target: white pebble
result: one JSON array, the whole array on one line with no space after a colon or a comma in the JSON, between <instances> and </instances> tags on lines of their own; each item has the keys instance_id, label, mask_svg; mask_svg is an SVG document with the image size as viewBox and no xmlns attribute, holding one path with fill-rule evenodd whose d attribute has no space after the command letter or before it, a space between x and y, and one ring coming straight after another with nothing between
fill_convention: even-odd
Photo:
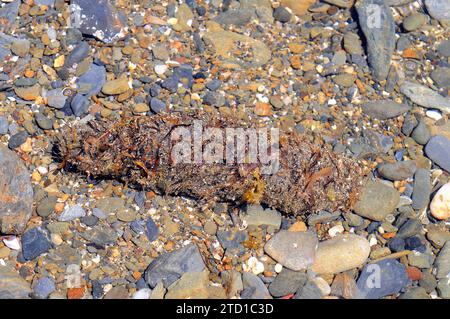
<instances>
[{"instance_id":1,"label":"white pebble","mask_svg":"<svg viewBox=\"0 0 450 319\"><path fill-rule=\"evenodd\" d=\"M280 273L282 271L283 267L281 264L277 263L274 268L274 269L276 273Z\"/></svg>"},{"instance_id":2,"label":"white pebble","mask_svg":"<svg viewBox=\"0 0 450 319\"><path fill-rule=\"evenodd\" d=\"M243 267L245 272L246 271L251 272L256 275L260 274L260 273L264 272L264 264L259 261L256 257L251 257L247 260L247 264Z\"/></svg>"},{"instance_id":3,"label":"white pebble","mask_svg":"<svg viewBox=\"0 0 450 319\"><path fill-rule=\"evenodd\" d=\"M429 110L427 111L426 112L426 116L436 121L440 120L442 117L442 115L440 111L436 110Z\"/></svg>"},{"instance_id":4,"label":"white pebble","mask_svg":"<svg viewBox=\"0 0 450 319\"><path fill-rule=\"evenodd\" d=\"M338 234L340 234L344 232L344 226L343 228L342 224L337 224L339 225L334 226L328 230L328 234L332 237L334 237Z\"/></svg>"},{"instance_id":5,"label":"white pebble","mask_svg":"<svg viewBox=\"0 0 450 319\"><path fill-rule=\"evenodd\" d=\"M132 299L150 299L150 298L152 291L152 290L148 288L144 288L137 291L133 294Z\"/></svg>"},{"instance_id":6,"label":"white pebble","mask_svg":"<svg viewBox=\"0 0 450 319\"><path fill-rule=\"evenodd\" d=\"M330 294L331 292L331 288L327 282L321 277L317 277L312 280L320 290L321 291L323 296L326 296Z\"/></svg>"},{"instance_id":7,"label":"white pebble","mask_svg":"<svg viewBox=\"0 0 450 319\"><path fill-rule=\"evenodd\" d=\"M162 65L156 65L154 68L154 69L156 73L156 74L161 75L165 73L167 71L168 67L166 65L160 64Z\"/></svg>"},{"instance_id":8,"label":"white pebble","mask_svg":"<svg viewBox=\"0 0 450 319\"><path fill-rule=\"evenodd\" d=\"M445 220L449 219L450 215L450 183L447 183L440 188L435 195L432 200L430 206L430 211L433 217L440 220Z\"/></svg>"}]
</instances>

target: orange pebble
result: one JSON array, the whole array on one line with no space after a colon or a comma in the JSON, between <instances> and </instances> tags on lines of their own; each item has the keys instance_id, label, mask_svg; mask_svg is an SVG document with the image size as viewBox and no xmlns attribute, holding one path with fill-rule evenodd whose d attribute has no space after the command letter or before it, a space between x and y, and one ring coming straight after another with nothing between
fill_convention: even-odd
<instances>
[{"instance_id":1,"label":"orange pebble","mask_svg":"<svg viewBox=\"0 0 450 319\"><path fill-rule=\"evenodd\" d=\"M84 295L84 287L79 287L81 288L69 288L67 291L67 295L68 299L81 299Z\"/></svg>"},{"instance_id":2,"label":"orange pebble","mask_svg":"<svg viewBox=\"0 0 450 319\"><path fill-rule=\"evenodd\" d=\"M420 280L422 277L422 273L419 269L415 267L409 266L406 270L409 278L414 281Z\"/></svg>"}]
</instances>

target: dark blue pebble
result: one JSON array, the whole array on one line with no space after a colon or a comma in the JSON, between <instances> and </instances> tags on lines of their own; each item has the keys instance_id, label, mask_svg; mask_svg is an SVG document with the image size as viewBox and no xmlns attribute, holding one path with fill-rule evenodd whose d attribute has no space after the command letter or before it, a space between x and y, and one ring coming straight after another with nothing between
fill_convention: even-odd
<instances>
[{"instance_id":1,"label":"dark blue pebble","mask_svg":"<svg viewBox=\"0 0 450 319\"><path fill-rule=\"evenodd\" d=\"M221 81L216 79L215 79L211 81L206 84L206 86L209 90L214 91L218 90L219 89L221 85Z\"/></svg>"},{"instance_id":2,"label":"dark blue pebble","mask_svg":"<svg viewBox=\"0 0 450 319\"><path fill-rule=\"evenodd\" d=\"M394 237L388 244L389 249L394 252L397 252L405 250L405 240L401 238L397 237Z\"/></svg>"},{"instance_id":3,"label":"dark blue pebble","mask_svg":"<svg viewBox=\"0 0 450 319\"><path fill-rule=\"evenodd\" d=\"M79 43L70 53L67 57L64 65L69 68L73 66L73 64L78 63L82 61L89 55L90 47L88 43L83 41L83 42Z\"/></svg>"},{"instance_id":4,"label":"dark blue pebble","mask_svg":"<svg viewBox=\"0 0 450 319\"><path fill-rule=\"evenodd\" d=\"M132 229L135 233L139 234L143 234L145 231L145 229L143 225L142 226L142 221L138 221L136 220L130 223L131 230Z\"/></svg>"},{"instance_id":5,"label":"dark blue pebble","mask_svg":"<svg viewBox=\"0 0 450 319\"><path fill-rule=\"evenodd\" d=\"M158 227L151 218L148 218L146 222L146 235L150 242L151 242L155 241L158 237L159 233L159 231Z\"/></svg>"},{"instance_id":6,"label":"dark blue pebble","mask_svg":"<svg viewBox=\"0 0 450 319\"><path fill-rule=\"evenodd\" d=\"M76 94L74 98L72 99L71 104L71 108L74 115L78 117L86 113L89 109L90 103L89 99L84 96L80 94Z\"/></svg>"},{"instance_id":7,"label":"dark blue pebble","mask_svg":"<svg viewBox=\"0 0 450 319\"><path fill-rule=\"evenodd\" d=\"M152 98L150 102L150 106L151 110L155 113L159 113L165 111L166 109L166 104L162 101L156 98Z\"/></svg>"},{"instance_id":8,"label":"dark blue pebble","mask_svg":"<svg viewBox=\"0 0 450 319\"><path fill-rule=\"evenodd\" d=\"M10 149L14 149L20 146L25 142L29 135L28 134L26 131L22 131L20 132L15 134L11 136L9 142L8 141L8 146Z\"/></svg>"},{"instance_id":9,"label":"dark blue pebble","mask_svg":"<svg viewBox=\"0 0 450 319\"><path fill-rule=\"evenodd\" d=\"M27 260L32 260L36 258L42 254L48 252L52 247L52 246L46 234L43 230L38 227L32 229L27 231L22 237L22 249L23 257Z\"/></svg>"}]
</instances>

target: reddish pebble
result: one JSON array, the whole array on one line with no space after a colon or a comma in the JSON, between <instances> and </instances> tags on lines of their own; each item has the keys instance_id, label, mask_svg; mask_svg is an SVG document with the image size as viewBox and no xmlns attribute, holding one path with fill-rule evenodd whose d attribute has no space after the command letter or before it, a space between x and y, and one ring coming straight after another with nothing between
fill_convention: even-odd
<instances>
[{"instance_id":1,"label":"reddish pebble","mask_svg":"<svg viewBox=\"0 0 450 319\"><path fill-rule=\"evenodd\" d=\"M68 299L81 299L84 295L84 288L82 287L80 288L72 288L68 289L67 294Z\"/></svg>"},{"instance_id":2,"label":"reddish pebble","mask_svg":"<svg viewBox=\"0 0 450 319\"><path fill-rule=\"evenodd\" d=\"M421 269L419 269L415 267L407 267L407 272L408 276L411 280L416 281L420 280L422 278L422 274L420 270Z\"/></svg>"}]
</instances>

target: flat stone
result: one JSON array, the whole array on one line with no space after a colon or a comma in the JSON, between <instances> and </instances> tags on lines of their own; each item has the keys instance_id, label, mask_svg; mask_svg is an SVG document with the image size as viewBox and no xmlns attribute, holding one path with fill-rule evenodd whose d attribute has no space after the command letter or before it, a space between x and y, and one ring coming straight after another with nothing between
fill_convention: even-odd
<instances>
[{"instance_id":1,"label":"flat stone","mask_svg":"<svg viewBox=\"0 0 450 319\"><path fill-rule=\"evenodd\" d=\"M79 205L75 205L75 206L70 207L62 212L58 219L58 221L63 222L65 222L80 218L86 216L86 213L84 209Z\"/></svg>"},{"instance_id":2,"label":"flat stone","mask_svg":"<svg viewBox=\"0 0 450 319\"><path fill-rule=\"evenodd\" d=\"M341 273L336 275L331 286L331 295L341 297L345 299L360 299L360 292L357 286L354 278L350 276L346 273Z\"/></svg>"},{"instance_id":3,"label":"flat stone","mask_svg":"<svg viewBox=\"0 0 450 319\"><path fill-rule=\"evenodd\" d=\"M107 95L115 95L124 93L128 91L131 87L127 78L123 77L118 79L109 81L104 84L102 88L102 92Z\"/></svg>"},{"instance_id":4,"label":"flat stone","mask_svg":"<svg viewBox=\"0 0 450 319\"><path fill-rule=\"evenodd\" d=\"M103 86L106 82L106 71L104 66L100 66L96 64L91 64L87 72L86 72L78 78L77 82L78 91L85 95L88 98L92 96L97 95L101 90Z\"/></svg>"},{"instance_id":5,"label":"flat stone","mask_svg":"<svg viewBox=\"0 0 450 319\"><path fill-rule=\"evenodd\" d=\"M277 298L285 296L291 294L295 293L298 289L306 283L307 277L306 273L302 272L293 271L284 267L283 270L276 276L274 280L269 286L269 291L272 296Z\"/></svg>"},{"instance_id":6,"label":"flat stone","mask_svg":"<svg viewBox=\"0 0 450 319\"><path fill-rule=\"evenodd\" d=\"M230 67L235 68L239 67L250 68L258 67L266 64L271 59L271 52L267 46L263 42L244 35L229 31L224 30L216 27L206 33L202 39L213 47L216 54L224 59L223 64L224 67ZM239 44L251 47L254 55L251 61L245 62L234 55L234 52Z\"/></svg>"},{"instance_id":7,"label":"flat stone","mask_svg":"<svg viewBox=\"0 0 450 319\"><path fill-rule=\"evenodd\" d=\"M70 11L71 23L72 27L80 30L83 34L93 36L105 43L112 43L124 37L127 31L126 21L116 8L111 4L109 0L71 0Z\"/></svg>"},{"instance_id":8,"label":"flat stone","mask_svg":"<svg viewBox=\"0 0 450 319\"><path fill-rule=\"evenodd\" d=\"M363 217L378 221L382 221L386 216L394 211L400 200L400 195L397 190L379 181L368 181L363 188L359 199L355 205L354 209L355 213Z\"/></svg>"},{"instance_id":9,"label":"flat stone","mask_svg":"<svg viewBox=\"0 0 450 319\"><path fill-rule=\"evenodd\" d=\"M417 210L421 210L426 207L427 207L430 201L430 196L432 189L430 178L430 172L428 169L424 169L420 168L416 172L414 176L414 183L412 197L412 207Z\"/></svg>"},{"instance_id":10,"label":"flat stone","mask_svg":"<svg viewBox=\"0 0 450 319\"><path fill-rule=\"evenodd\" d=\"M354 0L325 0L325 2L336 6L342 8L346 8L348 9L352 7L354 3Z\"/></svg>"},{"instance_id":11,"label":"flat stone","mask_svg":"<svg viewBox=\"0 0 450 319\"><path fill-rule=\"evenodd\" d=\"M450 140L445 137L441 135L436 135L430 139L425 147L425 152L428 158L432 160L436 164L448 172L450 172L450 161L448 160L450 157Z\"/></svg>"},{"instance_id":12,"label":"flat stone","mask_svg":"<svg viewBox=\"0 0 450 319\"><path fill-rule=\"evenodd\" d=\"M401 93L407 96L411 101L420 106L427 108L431 108L440 110L447 113L450 113L450 99L442 96L437 92L423 85L413 82L405 81L400 88Z\"/></svg>"},{"instance_id":13,"label":"flat stone","mask_svg":"<svg viewBox=\"0 0 450 319\"><path fill-rule=\"evenodd\" d=\"M404 161L393 163L386 163L380 164L377 168L378 173L384 178L393 181L400 181L408 179L412 177L416 171L417 167L415 161L411 160L406 160L408 161Z\"/></svg>"},{"instance_id":14,"label":"flat stone","mask_svg":"<svg viewBox=\"0 0 450 319\"><path fill-rule=\"evenodd\" d=\"M201 255L196 245L194 244L190 244L180 249L160 255L154 260L149 265L145 272L144 277L149 286L153 288L160 282L162 282L166 288L173 284L176 281L185 273L190 272L201 272L206 268Z\"/></svg>"},{"instance_id":15,"label":"flat stone","mask_svg":"<svg viewBox=\"0 0 450 319\"><path fill-rule=\"evenodd\" d=\"M448 277L450 273L450 242L447 242L441 250L435 261L435 266L437 271L436 274L436 278L441 279L449 278Z\"/></svg>"},{"instance_id":16,"label":"flat stone","mask_svg":"<svg viewBox=\"0 0 450 319\"><path fill-rule=\"evenodd\" d=\"M245 209L245 213L241 214L241 219L246 222L247 226L266 226L272 230L278 230L281 225L281 215L278 211L270 209L265 209L260 205L247 205Z\"/></svg>"},{"instance_id":17,"label":"flat stone","mask_svg":"<svg viewBox=\"0 0 450 319\"><path fill-rule=\"evenodd\" d=\"M117 234L115 230L111 228L107 227L102 227L96 226L95 228L89 229L85 231L80 234L85 240L98 246L103 247L107 245L112 245L116 243L117 239Z\"/></svg>"},{"instance_id":18,"label":"flat stone","mask_svg":"<svg viewBox=\"0 0 450 319\"><path fill-rule=\"evenodd\" d=\"M294 296L293 299L322 299L323 297L322 291L320 289L315 282L311 280L307 280L307 282L301 287L299 289Z\"/></svg>"},{"instance_id":19,"label":"flat stone","mask_svg":"<svg viewBox=\"0 0 450 319\"><path fill-rule=\"evenodd\" d=\"M18 17L19 9L21 4L21 0L12 0L14 1L9 1L9 3L4 4L0 9L0 20L2 20L1 26L0 27L0 31L4 32L8 32L14 29Z\"/></svg>"},{"instance_id":20,"label":"flat stone","mask_svg":"<svg viewBox=\"0 0 450 319\"><path fill-rule=\"evenodd\" d=\"M70 107L74 115L78 117L82 116L82 115L87 113L91 104L91 103L88 98L80 94L76 94L74 98L72 99Z\"/></svg>"},{"instance_id":21,"label":"flat stone","mask_svg":"<svg viewBox=\"0 0 450 319\"><path fill-rule=\"evenodd\" d=\"M18 274L15 270L8 266L4 266L0 265L0 299L29 299L29 294L31 293L31 289L29 283Z\"/></svg>"},{"instance_id":22,"label":"flat stone","mask_svg":"<svg viewBox=\"0 0 450 319\"><path fill-rule=\"evenodd\" d=\"M23 256L25 260L32 260L45 253L49 251L52 247L51 243L49 240L45 231L38 227L31 229L24 233L22 237L22 250Z\"/></svg>"},{"instance_id":23,"label":"flat stone","mask_svg":"<svg viewBox=\"0 0 450 319\"><path fill-rule=\"evenodd\" d=\"M209 283L209 271L203 271L201 272L188 272L183 274L182 277L170 286L165 297L167 299L206 299L210 298L213 292L211 287ZM225 292L223 290L223 296L225 296Z\"/></svg>"},{"instance_id":24,"label":"flat stone","mask_svg":"<svg viewBox=\"0 0 450 319\"><path fill-rule=\"evenodd\" d=\"M30 175L22 161L15 153L4 146L0 145L0 207L0 232L3 234L21 234L25 228L27 223L30 218L32 213L33 197L33 189L31 184Z\"/></svg>"},{"instance_id":25,"label":"flat stone","mask_svg":"<svg viewBox=\"0 0 450 319\"><path fill-rule=\"evenodd\" d=\"M14 91L15 91L16 95L20 98L27 101L33 101L40 96L41 88L39 84L29 87L16 87Z\"/></svg>"},{"instance_id":26,"label":"flat stone","mask_svg":"<svg viewBox=\"0 0 450 319\"><path fill-rule=\"evenodd\" d=\"M307 13L309 7L314 3L315 3L315 0L281 0L280 3L283 6L290 8L293 12L294 14L299 15L303 15L303 14Z\"/></svg>"},{"instance_id":27,"label":"flat stone","mask_svg":"<svg viewBox=\"0 0 450 319\"><path fill-rule=\"evenodd\" d=\"M359 25L367 41L367 48L368 62L371 68L373 76L376 80L381 81L386 79L390 68L391 58L395 48L395 25L391 10L385 3L383 0L363 0L356 3L355 6L358 15ZM375 18L372 16L375 8L378 10L379 14Z\"/></svg>"},{"instance_id":28,"label":"flat stone","mask_svg":"<svg viewBox=\"0 0 450 319\"><path fill-rule=\"evenodd\" d=\"M450 67L438 67L434 70L433 70L430 76L438 87L443 88L450 88Z\"/></svg>"},{"instance_id":29,"label":"flat stone","mask_svg":"<svg viewBox=\"0 0 450 319\"><path fill-rule=\"evenodd\" d=\"M425 5L427 9L427 11L434 19L439 20L443 22L449 23L450 21L450 1L448 0L425 0Z\"/></svg>"},{"instance_id":30,"label":"flat stone","mask_svg":"<svg viewBox=\"0 0 450 319\"><path fill-rule=\"evenodd\" d=\"M362 271L360 277L358 278L357 285L361 293L361 297L365 299L378 299L387 296L396 294L408 284L409 280L406 272L406 268L404 265L393 259L388 259L366 265Z\"/></svg>"},{"instance_id":31,"label":"flat stone","mask_svg":"<svg viewBox=\"0 0 450 319\"><path fill-rule=\"evenodd\" d=\"M68 97L63 94L63 90L59 88L53 90L47 91L45 96L47 99L47 105L56 109L63 109L66 104L67 98Z\"/></svg>"},{"instance_id":32,"label":"flat stone","mask_svg":"<svg viewBox=\"0 0 450 319\"><path fill-rule=\"evenodd\" d=\"M50 294L56 290L55 284L53 280L51 278L47 277L42 277L37 281L33 288L33 295L35 298L42 299L46 299Z\"/></svg>"},{"instance_id":33,"label":"flat stone","mask_svg":"<svg viewBox=\"0 0 450 319\"><path fill-rule=\"evenodd\" d=\"M77 64L84 60L86 58L87 58L90 52L90 47L88 43L84 41L83 41L76 45L75 47L65 59L65 61L64 65L69 68L73 66L73 65L77 63Z\"/></svg>"},{"instance_id":34,"label":"flat stone","mask_svg":"<svg viewBox=\"0 0 450 319\"><path fill-rule=\"evenodd\" d=\"M317 250L315 262L312 266L312 270L317 274L334 274L349 270L361 266L366 261L370 253L370 246L368 240L360 236L352 234L347 234L345 235L338 235L335 237L320 243Z\"/></svg>"},{"instance_id":35,"label":"flat stone","mask_svg":"<svg viewBox=\"0 0 450 319\"><path fill-rule=\"evenodd\" d=\"M382 100L378 101L373 101L365 103L361 106L364 113L371 117L383 120L395 118L405 113L411 109L411 107L405 104L397 103L391 100Z\"/></svg>"},{"instance_id":36,"label":"flat stone","mask_svg":"<svg viewBox=\"0 0 450 319\"><path fill-rule=\"evenodd\" d=\"M11 46L11 52L16 55L20 57L25 57L29 52L31 44L29 40L25 39L16 39L18 40L14 40Z\"/></svg>"},{"instance_id":37,"label":"flat stone","mask_svg":"<svg viewBox=\"0 0 450 319\"><path fill-rule=\"evenodd\" d=\"M265 252L278 262L284 266L295 271L306 269L314 263L318 241L317 237L313 233L307 232L294 232L281 230L277 233L268 241L264 247Z\"/></svg>"},{"instance_id":38,"label":"flat stone","mask_svg":"<svg viewBox=\"0 0 450 319\"><path fill-rule=\"evenodd\" d=\"M426 292L424 288L418 287L414 287L409 289L398 298L401 299L431 299L427 292Z\"/></svg>"},{"instance_id":39,"label":"flat stone","mask_svg":"<svg viewBox=\"0 0 450 319\"><path fill-rule=\"evenodd\" d=\"M242 276L243 286L244 289L241 294L241 299L272 299L272 298L267 288L258 276L248 272L244 272Z\"/></svg>"}]
</instances>

